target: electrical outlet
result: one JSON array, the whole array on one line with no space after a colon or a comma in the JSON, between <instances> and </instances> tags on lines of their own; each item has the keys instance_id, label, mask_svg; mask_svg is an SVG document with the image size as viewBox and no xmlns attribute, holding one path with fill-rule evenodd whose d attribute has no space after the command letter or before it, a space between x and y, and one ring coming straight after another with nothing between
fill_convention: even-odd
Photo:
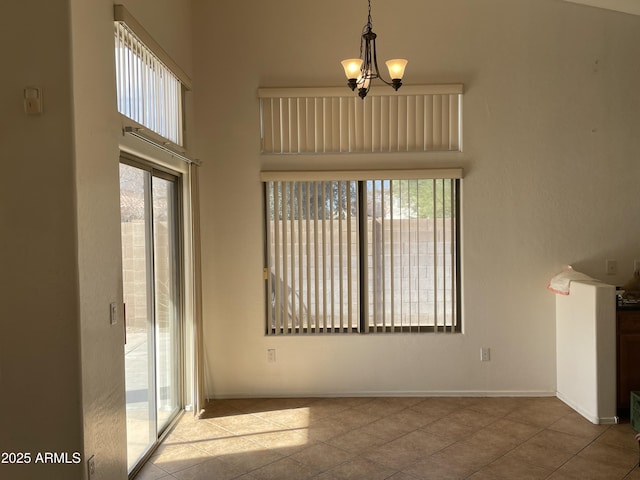
<instances>
[{"instance_id":1,"label":"electrical outlet","mask_svg":"<svg viewBox=\"0 0 640 480\"><path fill-rule=\"evenodd\" d=\"M481 348L481 361L485 362L490 361L490 348Z\"/></svg>"},{"instance_id":2,"label":"electrical outlet","mask_svg":"<svg viewBox=\"0 0 640 480\"><path fill-rule=\"evenodd\" d=\"M268 363L275 363L276 361L276 350L274 349L267 349L267 359Z\"/></svg>"},{"instance_id":3,"label":"electrical outlet","mask_svg":"<svg viewBox=\"0 0 640 480\"><path fill-rule=\"evenodd\" d=\"M617 274L617 261L615 260L606 260L606 274L609 275L613 275Z\"/></svg>"},{"instance_id":4,"label":"electrical outlet","mask_svg":"<svg viewBox=\"0 0 640 480\"><path fill-rule=\"evenodd\" d=\"M95 468L95 455L92 455L87 461L88 480L91 480L95 474L96 469Z\"/></svg>"}]
</instances>

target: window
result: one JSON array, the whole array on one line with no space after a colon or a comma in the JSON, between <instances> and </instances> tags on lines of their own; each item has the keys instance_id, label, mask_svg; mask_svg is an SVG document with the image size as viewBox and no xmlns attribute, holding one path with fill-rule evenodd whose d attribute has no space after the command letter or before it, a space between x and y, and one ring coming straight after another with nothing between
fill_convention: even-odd
<instances>
[{"instance_id":1,"label":"window","mask_svg":"<svg viewBox=\"0 0 640 480\"><path fill-rule=\"evenodd\" d=\"M185 89L190 89L190 80L162 49L121 5L115 5L115 58L118 112L135 122L134 127L144 127L179 147L184 146L183 97Z\"/></svg>"},{"instance_id":2,"label":"window","mask_svg":"<svg viewBox=\"0 0 640 480\"><path fill-rule=\"evenodd\" d=\"M459 204L461 169L442 170L369 172L262 172L265 190L266 258L265 276L267 287L267 334L421 332L461 332L460 316L459 251Z\"/></svg>"},{"instance_id":3,"label":"window","mask_svg":"<svg viewBox=\"0 0 640 480\"><path fill-rule=\"evenodd\" d=\"M307 88L259 88L262 153L269 154L407 152L447 151L454 152L462 151L462 107L463 85L458 84L442 85L404 85L401 91L389 93L388 89L373 89L364 101L345 87Z\"/></svg>"}]
</instances>

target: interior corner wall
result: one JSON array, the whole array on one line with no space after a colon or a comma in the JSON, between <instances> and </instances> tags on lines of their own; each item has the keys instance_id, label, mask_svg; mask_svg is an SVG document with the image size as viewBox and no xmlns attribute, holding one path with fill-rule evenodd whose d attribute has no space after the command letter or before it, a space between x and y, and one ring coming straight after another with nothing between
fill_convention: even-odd
<instances>
[{"instance_id":1,"label":"interior corner wall","mask_svg":"<svg viewBox=\"0 0 640 480\"><path fill-rule=\"evenodd\" d=\"M258 87L336 86L345 84L339 61L358 54L360 29L366 21L366 7L338 0L311 3L292 0L231 2L194 1L194 56L196 120L195 156L202 160L201 191L205 347L207 359L207 391L210 396L404 394L554 395L556 388L554 296L545 289L548 282L566 264L613 285L623 283L632 275L634 258L640 258L640 203L636 199L640 165L635 159L640 148L640 70L633 59L640 58L640 17L553 0L402 0L372 4L379 58L408 57L405 84L464 83L463 154L260 155ZM462 186L462 276L464 333L460 335L384 335L265 337L265 291L262 278L263 240L261 169L408 168L462 166L466 173ZM618 275L605 276L605 259L618 259ZM480 347L491 348L491 362L480 362ZM276 348L276 363L266 361L269 348ZM232 79L220 66L234 65ZM375 89L389 88L374 81Z\"/></svg>"},{"instance_id":2,"label":"interior corner wall","mask_svg":"<svg viewBox=\"0 0 640 480\"><path fill-rule=\"evenodd\" d=\"M3 69L0 92L0 144L2 148L2 174L0 181L0 251L1 260L0 299L2 306L0 320L0 452L30 453L30 464L0 464L0 477L15 480L41 478L65 480L83 478L84 466L73 462L73 453L83 453L82 410L76 224L70 31L70 9L68 0L26 0L3 5L3 25L0 31L0 41L3 46ZM43 115L27 115L23 106L24 89L27 85L41 88L44 111ZM47 464L36 461L37 453L64 452L72 462L68 464Z\"/></svg>"},{"instance_id":3,"label":"interior corner wall","mask_svg":"<svg viewBox=\"0 0 640 480\"><path fill-rule=\"evenodd\" d=\"M77 240L81 349L84 450L85 460L94 456L95 470L92 480L127 479L127 456L124 344L124 321L123 317L119 182L119 158L118 139L121 134L119 117L116 108L115 71L113 29L113 2L109 0L91 1L71 0L71 30L73 65L73 97ZM113 302L117 305L118 319L115 325L110 324L110 306Z\"/></svg>"}]
</instances>

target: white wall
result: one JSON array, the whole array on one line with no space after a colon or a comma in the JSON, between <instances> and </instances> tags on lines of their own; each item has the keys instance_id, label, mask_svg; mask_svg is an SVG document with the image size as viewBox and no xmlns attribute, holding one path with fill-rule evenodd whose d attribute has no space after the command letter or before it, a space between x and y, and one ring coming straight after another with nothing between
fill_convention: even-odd
<instances>
[{"instance_id":1,"label":"white wall","mask_svg":"<svg viewBox=\"0 0 640 480\"><path fill-rule=\"evenodd\" d=\"M617 419L616 404L616 316L615 308L616 300L614 286L596 282L571 282L570 295L556 295L557 396L594 424L614 423Z\"/></svg>"},{"instance_id":2,"label":"white wall","mask_svg":"<svg viewBox=\"0 0 640 480\"><path fill-rule=\"evenodd\" d=\"M118 157L119 120L115 107L116 103L113 31L113 3L107 0L88 3L82 0L72 0L72 33L75 147L75 170L78 234L77 248L79 277L79 291L83 401L84 452L87 459L95 454L96 479L126 478L126 433L122 301L122 265L121 261ZM120 318L116 325L110 325L110 305L113 301L119 305Z\"/></svg>"},{"instance_id":3,"label":"white wall","mask_svg":"<svg viewBox=\"0 0 640 480\"><path fill-rule=\"evenodd\" d=\"M0 204L1 300L0 333L0 452L29 452L33 456L31 465L0 465L0 478L23 479L43 478L67 480L87 478L85 464L35 464L37 452L81 453L83 459L96 455L96 480L126 480L125 405L122 318L114 328L109 323L109 303L122 301L118 165L119 119L116 113L112 1L56 0L27 0L4 5L0 41L6 46L0 87L0 144L2 148L3 169ZM190 67L190 3L177 0L135 3L134 8L142 23L151 18L149 29L184 68ZM32 85L43 88L44 114L37 116L25 115L22 104L23 88Z\"/></svg>"},{"instance_id":4,"label":"white wall","mask_svg":"<svg viewBox=\"0 0 640 480\"><path fill-rule=\"evenodd\" d=\"M12 66L4 69L0 83L0 145L2 149L2 177L0 189L0 267L2 272L0 300L2 307L0 319L0 452L30 452L34 462L37 451L83 452L79 347L78 277L75 246L76 232L73 167L72 92L70 77L69 7L66 1L43 2L28 0L5 6L3 26L0 30L0 42L5 46L3 64ZM0 465L0 477L16 479L48 478L53 479L79 478L82 465L32 465ZM23 111L23 89L31 84L43 89L45 115L28 117ZM30 19L28 30L20 19ZM41 36L27 34L38 31Z\"/></svg>"},{"instance_id":5,"label":"white wall","mask_svg":"<svg viewBox=\"0 0 640 480\"><path fill-rule=\"evenodd\" d=\"M208 392L210 396L362 394L553 394L556 388L554 296L545 290L546 282L567 263L595 277L604 277L604 259L618 259L620 275L603 278L609 283L621 283L631 276L633 259L640 258L640 203L637 198L640 97L637 86L640 81L640 18L553 0L402 0L373 2L373 24L381 57L407 56L406 84L464 82L464 153L457 155L429 154L281 157L259 155L258 86L333 86L345 83L339 61L357 54L360 30L366 19L366 3L333 0L311 3L292 0L221 2L194 0L194 75L196 86L196 156L202 159L202 204L204 297ZM264 336L264 306L260 170L276 168L352 168L373 167L463 166L467 173L463 183L463 245L464 335L325 336L304 338L269 338ZM492 361L480 363L480 347L491 347ZM277 363L267 364L266 348L277 348ZM234 75L221 68L233 64Z\"/></svg>"},{"instance_id":6,"label":"white wall","mask_svg":"<svg viewBox=\"0 0 640 480\"><path fill-rule=\"evenodd\" d=\"M126 418L125 413L123 327L122 317L116 326L109 326L109 303L116 302L122 306L122 281L119 186L119 143L122 137L120 118L116 110L116 103L113 28L113 0L87 2L83 0L72 0L72 25L75 137L78 238L78 258L80 277L80 298L85 456L96 455L96 479L109 480L126 477ZM189 30L190 4L179 0L147 1L121 1L145 28L185 70L191 65Z\"/></svg>"}]
</instances>

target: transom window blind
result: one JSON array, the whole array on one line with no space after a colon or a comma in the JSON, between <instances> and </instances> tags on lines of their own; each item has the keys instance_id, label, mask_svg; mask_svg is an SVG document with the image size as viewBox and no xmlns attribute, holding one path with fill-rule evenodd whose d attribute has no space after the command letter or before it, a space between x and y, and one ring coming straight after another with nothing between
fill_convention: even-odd
<instances>
[{"instance_id":1,"label":"transom window blind","mask_svg":"<svg viewBox=\"0 0 640 480\"><path fill-rule=\"evenodd\" d=\"M122 5L114 5L116 79L118 111L133 121L177 145L183 146L183 94L185 89L190 89L190 80L139 24L135 20Z\"/></svg>"},{"instance_id":2,"label":"transom window blind","mask_svg":"<svg viewBox=\"0 0 640 480\"><path fill-rule=\"evenodd\" d=\"M265 189L266 258L265 277L268 295L266 332L270 335L329 333L461 332L459 281L459 190L461 169L367 172L262 172Z\"/></svg>"},{"instance_id":3,"label":"transom window blind","mask_svg":"<svg viewBox=\"0 0 640 480\"><path fill-rule=\"evenodd\" d=\"M294 88L290 89L268 88L259 88L262 152L280 154L325 153L462 151L462 102L463 86L459 84L445 85L403 86L401 93L389 92L385 89L373 89L364 101L344 87L328 88Z\"/></svg>"}]
</instances>

